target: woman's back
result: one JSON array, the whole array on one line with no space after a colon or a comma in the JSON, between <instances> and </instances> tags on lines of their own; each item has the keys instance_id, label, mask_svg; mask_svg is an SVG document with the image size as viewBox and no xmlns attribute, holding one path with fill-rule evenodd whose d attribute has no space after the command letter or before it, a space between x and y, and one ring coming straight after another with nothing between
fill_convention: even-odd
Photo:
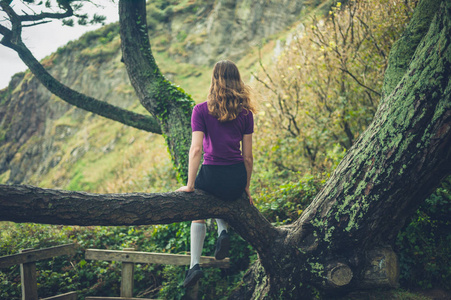
<instances>
[{"instance_id":1,"label":"woman's back","mask_svg":"<svg viewBox=\"0 0 451 300\"><path fill-rule=\"evenodd\" d=\"M244 135L253 133L253 127L254 125L252 112L244 109L240 112L236 118L230 121L221 122L215 117L209 113L207 101L195 106L192 117L191 123L193 131L200 131L204 132L203 146L204 152L204 164L209 165L227 165L239 163L243 161L240 144Z\"/></svg>"}]
</instances>

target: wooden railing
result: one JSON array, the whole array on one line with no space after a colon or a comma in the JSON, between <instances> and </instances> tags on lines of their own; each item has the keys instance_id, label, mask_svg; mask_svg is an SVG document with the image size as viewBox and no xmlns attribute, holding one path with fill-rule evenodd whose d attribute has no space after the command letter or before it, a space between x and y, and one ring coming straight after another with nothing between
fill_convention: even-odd
<instances>
[{"instance_id":1,"label":"wooden railing","mask_svg":"<svg viewBox=\"0 0 451 300\"><path fill-rule=\"evenodd\" d=\"M190 265L190 255L188 255L142 252L132 251L135 249L124 249L123 251L109 250L87 249L85 254L85 258L91 260L116 261L122 262L121 288L120 297L97 297L87 296L85 300L136 300L144 298L133 298L133 287L134 263L156 264L177 265ZM22 289L22 300L38 300L36 272L36 262L62 255L75 255L75 244L68 244L60 246L36 250L32 249L27 249L23 250L18 254L0 257L0 268L5 268L20 264L21 281ZM218 261L214 257L202 256L200 262L200 267L207 267L230 268L230 258ZM77 292L72 292L47 298L40 298L40 300L77 300ZM188 299L197 299L198 295L198 283L187 292Z\"/></svg>"},{"instance_id":2,"label":"wooden railing","mask_svg":"<svg viewBox=\"0 0 451 300\"><path fill-rule=\"evenodd\" d=\"M7 256L0 257L0 268L5 268L20 264L21 281L22 291L22 300L38 300L36 270L36 262L42 260L49 259L57 256L66 255L75 255L75 244L68 244L49 248L39 249L40 250L28 249L22 250L21 253ZM41 300L77 300L77 292L72 292L47 298L41 298Z\"/></svg>"},{"instance_id":3,"label":"wooden railing","mask_svg":"<svg viewBox=\"0 0 451 300\"><path fill-rule=\"evenodd\" d=\"M87 249L85 256L86 259L94 260L113 261L122 261L121 290L120 297L86 297L85 300L136 300L144 298L133 298L133 284L134 264L136 263L178 265L190 265L190 255L171 254L142 252L133 251L133 249L124 249L123 251L109 250ZM228 258L219 261L212 257L206 256L202 256L200 260L200 267L207 267L230 268L230 259ZM198 284L197 284L188 291L188 297L192 299L197 299L198 295Z\"/></svg>"}]
</instances>

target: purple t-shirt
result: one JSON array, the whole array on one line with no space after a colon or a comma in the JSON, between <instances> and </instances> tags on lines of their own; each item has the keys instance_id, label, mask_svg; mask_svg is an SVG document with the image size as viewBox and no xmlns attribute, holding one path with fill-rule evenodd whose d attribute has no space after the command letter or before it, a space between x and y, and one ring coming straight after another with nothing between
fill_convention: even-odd
<instances>
[{"instance_id":1,"label":"purple t-shirt","mask_svg":"<svg viewBox=\"0 0 451 300\"><path fill-rule=\"evenodd\" d=\"M229 165L238 163L243 161L240 144L244 134L249 134L253 133L254 123L252 112L244 110L234 120L220 123L214 116L209 114L207 101L194 106L191 121L192 131L200 131L204 132L203 146L204 152L204 160L203 164L208 165Z\"/></svg>"}]
</instances>

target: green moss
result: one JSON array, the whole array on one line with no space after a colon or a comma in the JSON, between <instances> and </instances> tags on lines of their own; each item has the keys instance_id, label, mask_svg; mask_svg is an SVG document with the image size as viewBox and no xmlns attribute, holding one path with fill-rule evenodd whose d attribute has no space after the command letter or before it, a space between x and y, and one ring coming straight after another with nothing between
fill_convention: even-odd
<instances>
[{"instance_id":1,"label":"green moss","mask_svg":"<svg viewBox=\"0 0 451 300\"><path fill-rule=\"evenodd\" d=\"M185 30L182 30L178 32L177 37L176 37L179 42L183 42L187 37L187 34Z\"/></svg>"},{"instance_id":2,"label":"green moss","mask_svg":"<svg viewBox=\"0 0 451 300\"><path fill-rule=\"evenodd\" d=\"M316 259L313 259L311 258L307 260L307 263L310 268L310 272L316 277L321 278L325 277L325 268L323 264L318 262Z\"/></svg>"},{"instance_id":3,"label":"green moss","mask_svg":"<svg viewBox=\"0 0 451 300\"><path fill-rule=\"evenodd\" d=\"M390 51L389 64L384 77L383 92L384 96L390 94L404 75L407 69L413 55L422 38L427 32L431 21L439 7L441 0L432 0L430 1L420 1L418 6L415 10L411 22L402 36L393 46L391 51Z\"/></svg>"}]
</instances>

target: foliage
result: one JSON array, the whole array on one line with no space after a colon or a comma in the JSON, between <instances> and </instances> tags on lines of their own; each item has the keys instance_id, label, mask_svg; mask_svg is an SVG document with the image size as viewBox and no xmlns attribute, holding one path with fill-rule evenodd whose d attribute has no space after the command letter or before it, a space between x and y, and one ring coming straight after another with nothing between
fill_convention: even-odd
<instances>
[{"instance_id":1,"label":"foliage","mask_svg":"<svg viewBox=\"0 0 451 300\"><path fill-rule=\"evenodd\" d=\"M116 23L112 23L98 29L94 31L90 31L84 34L78 39L70 42L66 45L62 47L58 48L57 53L61 55L64 54L69 54L76 50L82 50L93 49L98 46L110 44L113 40L118 39L119 33L119 25ZM114 45L115 49L114 50L116 51L120 48L116 45Z\"/></svg>"},{"instance_id":2,"label":"foliage","mask_svg":"<svg viewBox=\"0 0 451 300\"><path fill-rule=\"evenodd\" d=\"M39 249L73 242L77 242L79 246L76 255L68 259L64 256L38 262L37 269L38 293L40 297L46 297L70 291L79 291L79 297L90 295L107 296L119 295L120 281L120 263L100 261L85 261L84 256L84 251L89 248L104 249L120 249L134 246L138 247L142 244L148 242L146 238L147 228L119 227L91 227L87 228L72 226L54 226L34 224L23 224L1 223L2 239L0 251L1 256L17 253L19 249L32 248ZM20 281L19 266L16 265L8 269L2 269L0 285L0 299L20 299ZM156 285L155 278L150 273L159 274L158 266L147 265L135 270L135 288L141 291Z\"/></svg>"},{"instance_id":3,"label":"foliage","mask_svg":"<svg viewBox=\"0 0 451 300\"><path fill-rule=\"evenodd\" d=\"M299 24L286 40L285 48L270 66L261 63L261 72L253 75L259 83L256 87L263 97L262 112L259 116L259 130L263 130L267 135L259 148L266 149L278 148L273 163L277 171L295 172L300 169L317 171L328 170L331 166L326 153L338 145L345 150L351 146L356 138L369 124L376 110L389 50L393 42L399 38L411 14L412 1L391 1L383 0L374 2L364 1L349 1L347 5L342 5L339 1L330 11L326 21L314 18L308 25ZM279 155L281 151L287 153L292 153L288 157ZM278 134L270 134L276 130ZM266 154L259 151L259 155Z\"/></svg>"},{"instance_id":4,"label":"foliage","mask_svg":"<svg viewBox=\"0 0 451 300\"><path fill-rule=\"evenodd\" d=\"M267 219L275 225L281 225L293 222L301 215L304 210L310 203L319 190L321 186L325 183L325 179L319 177L315 177L311 175L305 175L297 182L288 182L271 191L262 188L261 194L255 197L255 201L258 208ZM323 174L326 178L330 174Z\"/></svg>"},{"instance_id":5,"label":"foliage","mask_svg":"<svg viewBox=\"0 0 451 300\"><path fill-rule=\"evenodd\" d=\"M400 281L403 286L418 288L430 288L438 286L451 289L451 270L450 266L451 258L451 221L449 217L451 212L451 177L447 177L440 186L420 207L416 212L409 223L404 227L398 235L396 243L397 251L399 254L401 270L400 275Z\"/></svg>"},{"instance_id":6,"label":"foliage","mask_svg":"<svg viewBox=\"0 0 451 300\"><path fill-rule=\"evenodd\" d=\"M228 294L242 277L240 273L245 271L256 254L249 245L239 236L230 229L231 247L230 254L231 268L223 270L212 268L203 268L204 276L200 285L200 294L207 295L207 299L218 299ZM182 253L189 251L190 227L190 222L185 222L156 226L152 236L154 243L153 247L161 252ZM185 267L165 266L163 273L164 278L161 290L159 295L164 299L180 299L185 294L185 290L181 284L185 276ZM202 255L213 256L216 243L217 231L213 221L208 219L207 224L207 233L204 244Z\"/></svg>"},{"instance_id":7,"label":"foliage","mask_svg":"<svg viewBox=\"0 0 451 300\"><path fill-rule=\"evenodd\" d=\"M73 242L79 243L76 255L72 257L63 256L38 262L37 269L38 292L40 297L47 297L70 291L79 291L79 300L87 296L118 296L120 292L121 263L117 262L95 261L84 260L84 251L89 248L119 250L125 248L134 248L138 251L185 254L189 249L189 223L185 223L155 226L99 227L55 226L35 224L24 224L0 223L1 235L0 256L15 254L21 249L33 248L40 249ZM185 294L185 290L182 286L186 267L182 267L140 264L135 267L134 282L134 294L147 297L161 297L165 299L177 299ZM227 294L229 289L241 278L240 273L244 271L250 263L249 258L253 252L244 240L235 234L231 233L232 248L231 253L232 268L224 271L212 268L204 268L206 275L201 286L201 291L219 298ZM16 300L21 298L19 265L8 268L0 271L0 299ZM217 233L211 222L205 244L203 255L213 255Z\"/></svg>"}]
</instances>

